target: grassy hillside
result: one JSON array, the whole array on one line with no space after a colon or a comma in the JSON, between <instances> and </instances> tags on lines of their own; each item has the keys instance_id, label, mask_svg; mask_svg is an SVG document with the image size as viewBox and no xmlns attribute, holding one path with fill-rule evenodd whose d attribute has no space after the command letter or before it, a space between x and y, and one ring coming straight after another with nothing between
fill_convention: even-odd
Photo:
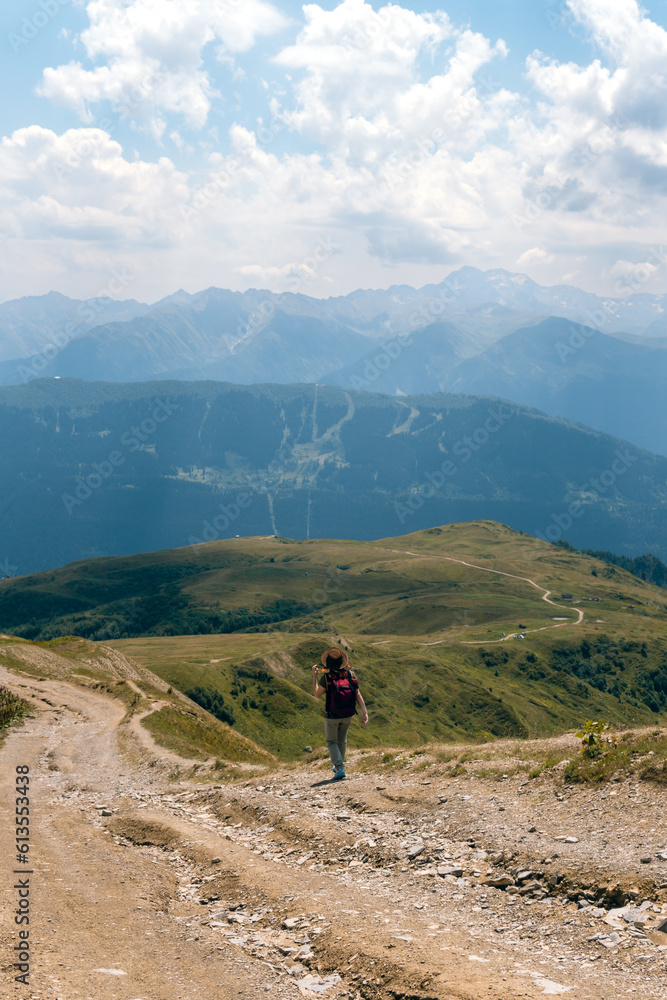
<instances>
[{"instance_id":1,"label":"grassy hillside","mask_svg":"<svg viewBox=\"0 0 667 1000\"><path fill-rule=\"evenodd\" d=\"M321 706L310 697L310 667L332 641L348 648L372 716L368 728L355 725L354 745L366 747L548 734L579 726L586 717L602 717L618 725L650 724L665 719L667 710L667 596L664 591L604 562L542 542L492 522L472 522L377 542L299 541L271 538L242 539L124 559L93 560L0 586L2 619L10 607L57 610L60 602L80 601L79 611L25 625L25 630L90 629L111 633L150 624L149 633L110 643L181 691L194 692L235 731L285 759L299 758L305 746L322 747ZM183 617L219 615L245 629L219 634L168 635L170 609L180 603ZM281 600L283 609L296 608L300 614L265 623ZM542 599L548 590L555 605ZM259 623L245 628L248 618Z\"/></svg>"},{"instance_id":2,"label":"grassy hillside","mask_svg":"<svg viewBox=\"0 0 667 1000\"><path fill-rule=\"evenodd\" d=\"M605 611L627 614L631 621L664 614L667 595L623 570L490 522L470 522L373 542L326 540L297 540L269 537L235 539L134 556L85 560L51 571L0 582L0 629L33 640L45 640L72 633L94 640L129 637L210 633L280 628L318 633L345 630L363 635L427 636L444 628L450 636L482 639L515 629L521 622L531 629L550 623L557 612L542 600L542 590L524 578L560 594L570 592L590 603L599 597ZM565 616L577 617L568 604ZM465 567L455 560L476 563Z\"/></svg>"},{"instance_id":3,"label":"grassy hillside","mask_svg":"<svg viewBox=\"0 0 667 1000\"><path fill-rule=\"evenodd\" d=\"M263 767L272 762L272 755L238 731L215 718L145 668L130 663L107 646L71 636L44 642L34 643L7 635L0 635L0 665L11 671L40 678L54 678L90 688L121 701L127 709L124 723L130 725L137 720L149 731L157 744L191 761L195 770L206 760L216 759L214 774L255 766ZM0 737L3 726L33 708L0 686ZM170 765L180 771L179 762Z\"/></svg>"},{"instance_id":4,"label":"grassy hillside","mask_svg":"<svg viewBox=\"0 0 667 1000\"><path fill-rule=\"evenodd\" d=\"M619 725L650 724L667 719L667 593L616 566L532 538L493 522L470 522L373 542L244 538L126 558L95 559L0 584L0 628L60 649L59 634L83 633L85 649L98 649L87 639L100 638L203 706L192 726L207 718L223 733L236 734L285 759L299 759L307 745L322 750L322 704L311 699L311 667L333 641L349 649L372 719L365 730L356 723L353 738L356 747L418 746L428 742L546 735L580 726L584 719L601 717ZM157 712L145 723L169 747L183 738L183 719L172 718L176 703ZM206 740L195 730L185 733L192 746Z\"/></svg>"}]
</instances>

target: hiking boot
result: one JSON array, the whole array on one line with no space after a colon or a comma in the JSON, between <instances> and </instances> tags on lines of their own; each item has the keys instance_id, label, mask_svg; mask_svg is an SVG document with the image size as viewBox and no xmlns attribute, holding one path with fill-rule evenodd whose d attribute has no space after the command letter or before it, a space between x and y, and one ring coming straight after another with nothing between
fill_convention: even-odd
<instances>
[{"instance_id":1,"label":"hiking boot","mask_svg":"<svg viewBox=\"0 0 667 1000\"><path fill-rule=\"evenodd\" d=\"M334 781L340 780L346 778L346 774L344 768L335 769L333 777L331 780Z\"/></svg>"}]
</instances>

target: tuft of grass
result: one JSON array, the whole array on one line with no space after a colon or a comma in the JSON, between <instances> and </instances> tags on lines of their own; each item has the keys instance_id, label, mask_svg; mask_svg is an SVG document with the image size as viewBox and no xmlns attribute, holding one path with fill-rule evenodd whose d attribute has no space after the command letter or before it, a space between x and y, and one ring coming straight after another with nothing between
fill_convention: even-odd
<instances>
[{"instance_id":1,"label":"tuft of grass","mask_svg":"<svg viewBox=\"0 0 667 1000\"><path fill-rule=\"evenodd\" d=\"M425 760L419 763L418 763L411 768L411 772L414 773L430 769L434 766L434 762L430 760Z\"/></svg>"},{"instance_id":2,"label":"tuft of grass","mask_svg":"<svg viewBox=\"0 0 667 1000\"><path fill-rule=\"evenodd\" d=\"M478 769L474 773L474 777L494 781L501 781L515 776L519 769L515 769L498 767L483 767Z\"/></svg>"},{"instance_id":3,"label":"tuft of grass","mask_svg":"<svg viewBox=\"0 0 667 1000\"><path fill-rule=\"evenodd\" d=\"M468 773L467 769L459 763L445 772L448 777L455 777L466 774Z\"/></svg>"},{"instance_id":4,"label":"tuft of grass","mask_svg":"<svg viewBox=\"0 0 667 1000\"><path fill-rule=\"evenodd\" d=\"M643 780L657 782L663 784L667 784L667 761L663 759L660 761L651 761L639 769L639 778Z\"/></svg>"},{"instance_id":5,"label":"tuft of grass","mask_svg":"<svg viewBox=\"0 0 667 1000\"><path fill-rule=\"evenodd\" d=\"M615 745L610 746L594 758L580 756L569 763L565 769L564 776L566 781L592 784L605 782L615 778L632 778L663 783L667 783L667 734L663 730L652 733L625 733Z\"/></svg>"},{"instance_id":6,"label":"tuft of grass","mask_svg":"<svg viewBox=\"0 0 667 1000\"><path fill-rule=\"evenodd\" d=\"M6 726L26 713L29 709L29 704L4 687L0 687L0 726Z\"/></svg>"},{"instance_id":7,"label":"tuft of grass","mask_svg":"<svg viewBox=\"0 0 667 1000\"><path fill-rule=\"evenodd\" d=\"M19 719L30 710L30 706L26 701L15 695L8 689L4 687L0 687L0 729L4 729L13 722Z\"/></svg>"}]
</instances>

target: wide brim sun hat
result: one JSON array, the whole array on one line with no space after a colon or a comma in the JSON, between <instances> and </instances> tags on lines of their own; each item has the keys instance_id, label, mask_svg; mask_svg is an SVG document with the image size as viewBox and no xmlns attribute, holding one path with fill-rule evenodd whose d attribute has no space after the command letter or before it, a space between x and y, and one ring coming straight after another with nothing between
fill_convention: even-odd
<instances>
[{"instance_id":1,"label":"wide brim sun hat","mask_svg":"<svg viewBox=\"0 0 667 1000\"><path fill-rule=\"evenodd\" d=\"M349 665L348 655L337 647L331 647L322 654L321 661L324 667L328 669L342 669ZM331 657L334 662L328 662L330 657Z\"/></svg>"}]
</instances>

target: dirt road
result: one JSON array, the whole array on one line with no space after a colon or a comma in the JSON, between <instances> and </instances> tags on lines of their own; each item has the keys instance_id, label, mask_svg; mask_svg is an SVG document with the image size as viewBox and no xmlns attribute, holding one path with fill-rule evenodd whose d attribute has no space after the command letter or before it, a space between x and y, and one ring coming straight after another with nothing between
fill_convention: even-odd
<instances>
[{"instance_id":1,"label":"dirt road","mask_svg":"<svg viewBox=\"0 0 667 1000\"><path fill-rule=\"evenodd\" d=\"M543 626L539 628L521 630L527 634L572 625L580 625L584 620L584 611L571 604L566 606L558 603L551 599L552 591L545 588L530 578L474 564L461 559L441 554L430 556L408 550L402 550L388 549L392 553L411 555L422 559L426 558L456 563L472 569L525 582L540 592L545 602L560 610L573 610L577 612L577 621L567 618L555 625ZM520 633L512 633L496 640L478 640L464 641L463 645L489 645L516 639ZM439 640L435 642L422 643L422 645L437 645L446 640Z\"/></svg>"},{"instance_id":2,"label":"dirt road","mask_svg":"<svg viewBox=\"0 0 667 1000\"><path fill-rule=\"evenodd\" d=\"M656 929L667 916L667 864L654 857L665 841L659 815L665 793L619 783L611 792L535 790L517 778L494 782L462 775L448 777L413 760L387 775L363 772L361 758L352 755L349 780L329 786L319 763L266 771L262 777L213 787L169 780L175 763L124 721L125 708L111 697L59 680L39 680L0 669L0 682L34 703L34 716L12 729L0 753L2 812L0 823L2 960L0 996L62 1000L252 1000L265 996L429 1000L556 996L610 1000L627 995L654 1000L667 994L667 936ZM30 973L28 985L14 981L17 891L14 810L16 766L30 767ZM628 901L635 909L629 917L613 913Z\"/></svg>"}]
</instances>

